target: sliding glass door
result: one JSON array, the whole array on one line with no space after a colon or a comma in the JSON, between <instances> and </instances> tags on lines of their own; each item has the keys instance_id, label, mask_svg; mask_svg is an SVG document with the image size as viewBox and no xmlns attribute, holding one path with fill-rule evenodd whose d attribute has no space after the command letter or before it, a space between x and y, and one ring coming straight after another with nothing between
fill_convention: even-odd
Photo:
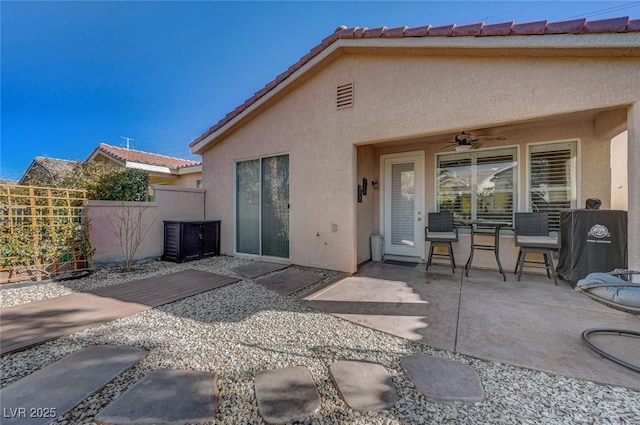
<instances>
[{"instance_id":1,"label":"sliding glass door","mask_svg":"<svg viewBox=\"0 0 640 425\"><path fill-rule=\"evenodd\" d=\"M285 258L289 258L289 172L288 155L281 155L272 157L236 162L236 252L250 254Z\"/></svg>"}]
</instances>

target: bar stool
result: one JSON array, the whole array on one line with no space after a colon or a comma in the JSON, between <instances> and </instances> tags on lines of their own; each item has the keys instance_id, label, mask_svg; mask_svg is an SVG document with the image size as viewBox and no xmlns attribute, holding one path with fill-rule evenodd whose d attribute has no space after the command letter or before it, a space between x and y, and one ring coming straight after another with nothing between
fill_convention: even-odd
<instances>
[{"instance_id":1,"label":"bar stool","mask_svg":"<svg viewBox=\"0 0 640 425\"><path fill-rule=\"evenodd\" d=\"M558 286L556 275L553 264L552 251L560 249L560 240L559 236L551 236L549 232L549 223L548 212L533 212L529 213L515 213L515 246L520 247L518 257L514 273L518 275L517 280L520 281L523 269L526 264L533 264L530 267L546 268L548 278L553 278L555 285ZM527 260L526 255L530 253L542 254L545 262Z\"/></svg>"},{"instance_id":2,"label":"bar stool","mask_svg":"<svg viewBox=\"0 0 640 425\"><path fill-rule=\"evenodd\" d=\"M445 257L449 259L452 271L455 275L455 268L456 266L452 248L452 242L458 242L458 230L454 225L453 214L449 212L433 212L428 214L428 225L425 229L425 241L430 242L430 248L426 266L426 271L432 263L433 257ZM435 246L443 246L447 248L448 254L434 252Z\"/></svg>"}]
</instances>

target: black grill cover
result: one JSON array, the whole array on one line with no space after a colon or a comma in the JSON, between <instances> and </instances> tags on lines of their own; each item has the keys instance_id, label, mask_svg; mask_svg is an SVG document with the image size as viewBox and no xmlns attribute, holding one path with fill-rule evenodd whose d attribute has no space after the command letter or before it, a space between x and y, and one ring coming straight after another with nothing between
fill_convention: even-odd
<instances>
[{"instance_id":1,"label":"black grill cover","mask_svg":"<svg viewBox=\"0 0 640 425\"><path fill-rule=\"evenodd\" d=\"M576 282L592 272L608 272L616 268L627 268L627 212L616 210L600 210L578 209L563 211L560 216L561 246L557 271L563 279Z\"/></svg>"}]
</instances>

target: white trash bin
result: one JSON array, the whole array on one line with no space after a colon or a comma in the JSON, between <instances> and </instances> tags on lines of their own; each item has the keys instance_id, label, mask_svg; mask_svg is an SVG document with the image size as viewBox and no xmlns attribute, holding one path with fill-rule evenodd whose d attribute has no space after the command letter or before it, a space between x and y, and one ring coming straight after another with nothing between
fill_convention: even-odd
<instances>
[{"instance_id":1,"label":"white trash bin","mask_svg":"<svg viewBox=\"0 0 640 425\"><path fill-rule=\"evenodd\" d=\"M371 235L371 249L372 261L377 262L382 261L384 244L384 236L377 234Z\"/></svg>"}]
</instances>

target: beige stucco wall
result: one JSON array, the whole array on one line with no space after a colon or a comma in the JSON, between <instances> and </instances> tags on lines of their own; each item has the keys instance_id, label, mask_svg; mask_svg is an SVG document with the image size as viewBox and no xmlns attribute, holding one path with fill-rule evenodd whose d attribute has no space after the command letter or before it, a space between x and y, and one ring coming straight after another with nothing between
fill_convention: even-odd
<instances>
[{"instance_id":1,"label":"beige stucco wall","mask_svg":"<svg viewBox=\"0 0 640 425\"><path fill-rule=\"evenodd\" d=\"M357 252L357 260L358 264L371 259L371 250L369 238L372 234L381 233L377 225L374 221L376 216L376 212L379 207L379 188L373 187L372 182L375 181L380 182L377 163L379 161L379 157L374 148L370 146L360 146L357 150L357 184L363 185L363 179L367 179L367 194L362 197L362 203L357 203L357 233L358 237Z\"/></svg>"},{"instance_id":2,"label":"beige stucco wall","mask_svg":"<svg viewBox=\"0 0 640 425\"><path fill-rule=\"evenodd\" d=\"M197 188L197 180L202 180L202 172L197 172L199 173L195 173L185 174L179 175L179 179L173 184L180 187L193 188Z\"/></svg>"},{"instance_id":3,"label":"beige stucco wall","mask_svg":"<svg viewBox=\"0 0 640 425\"><path fill-rule=\"evenodd\" d=\"M637 58L532 57L470 57L415 54L406 51L394 55L362 54L344 54L306 79L302 79L269 102L203 154L204 183L207 188L207 218L233 223L234 160L281 153L290 153L291 208L290 213L291 263L354 272L366 255L370 233L378 232L376 214L378 202L376 191L361 204L356 204L356 186L377 162L370 150L358 148L359 166L354 146L421 140L435 135L468 129L499 127L536 121L536 128L524 128L507 135L507 145L581 137L581 147L590 153L582 156L582 170L598 170L582 175L581 202L587 197L600 197L607 205L610 201L609 145L594 137L592 122L572 123L567 130L564 123L539 127L542 120L582 111L611 108L624 108L640 99ZM354 107L341 110L335 108L336 85L354 81L355 93ZM427 155L427 209L434 207L433 163L435 151L425 148ZM233 254L233 228L223 224L222 252ZM338 232L331 232L331 224L337 224ZM522 161L526 152L523 147L519 152ZM409 149L416 150L420 142Z\"/></svg>"},{"instance_id":4,"label":"beige stucco wall","mask_svg":"<svg viewBox=\"0 0 640 425\"><path fill-rule=\"evenodd\" d=\"M91 243L95 251L93 258L94 266L98 267L113 264L120 264L123 260L118 238L114 236L112 223L118 223L117 215L121 215L123 207L142 211L142 229L151 226L146 237L136 253L135 260L143 260L160 257L163 252L164 230L163 220L200 220L204 218L204 190L198 189L183 188L172 186L153 186L155 197L155 202L87 201L87 211L89 222Z\"/></svg>"},{"instance_id":5,"label":"beige stucco wall","mask_svg":"<svg viewBox=\"0 0 640 425\"><path fill-rule=\"evenodd\" d=\"M628 131L624 131L611 140L611 169L612 173L611 178L611 209L628 210L628 175L626 166L628 151L627 147L628 143Z\"/></svg>"}]
</instances>

